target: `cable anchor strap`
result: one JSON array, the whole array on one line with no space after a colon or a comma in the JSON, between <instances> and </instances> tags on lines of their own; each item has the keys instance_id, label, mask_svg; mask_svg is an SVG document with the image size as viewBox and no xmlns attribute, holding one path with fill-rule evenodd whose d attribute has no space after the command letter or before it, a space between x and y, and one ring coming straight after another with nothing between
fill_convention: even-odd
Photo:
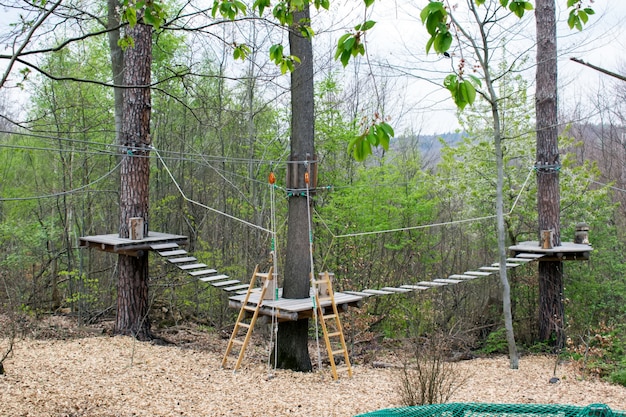
<instances>
[{"instance_id":1,"label":"cable anchor strap","mask_svg":"<svg viewBox=\"0 0 626 417\"><path fill-rule=\"evenodd\" d=\"M561 164L559 163L551 164L547 163L537 162L533 167L536 173L547 173L560 172L561 168Z\"/></svg>"}]
</instances>

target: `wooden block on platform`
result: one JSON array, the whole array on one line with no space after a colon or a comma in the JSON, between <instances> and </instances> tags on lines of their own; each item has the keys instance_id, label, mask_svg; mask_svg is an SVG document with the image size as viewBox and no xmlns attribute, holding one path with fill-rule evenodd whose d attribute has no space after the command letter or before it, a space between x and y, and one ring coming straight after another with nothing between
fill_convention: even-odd
<instances>
[{"instance_id":1,"label":"wooden block on platform","mask_svg":"<svg viewBox=\"0 0 626 417\"><path fill-rule=\"evenodd\" d=\"M141 217L132 217L128 219L129 223L129 239L134 240L144 240L144 219Z\"/></svg>"}]
</instances>

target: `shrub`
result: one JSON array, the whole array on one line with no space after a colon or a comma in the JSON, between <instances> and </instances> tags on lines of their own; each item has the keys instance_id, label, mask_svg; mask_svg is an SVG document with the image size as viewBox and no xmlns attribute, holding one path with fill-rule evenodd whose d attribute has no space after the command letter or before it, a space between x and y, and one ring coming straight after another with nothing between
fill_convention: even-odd
<instances>
[{"instance_id":1,"label":"shrub","mask_svg":"<svg viewBox=\"0 0 626 417\"><path fill-rule=\"evenodd\" d=\"M463 384L465 379L454 367L452 363L446 360L449 345L444 336L438 335L426 339L423 343L415 342L413 348L413 357L409 360L405 360L399 374L399 386L402 403L407 406L443 403L447 402L456 389Z\"/></svg>"}]
</instances>

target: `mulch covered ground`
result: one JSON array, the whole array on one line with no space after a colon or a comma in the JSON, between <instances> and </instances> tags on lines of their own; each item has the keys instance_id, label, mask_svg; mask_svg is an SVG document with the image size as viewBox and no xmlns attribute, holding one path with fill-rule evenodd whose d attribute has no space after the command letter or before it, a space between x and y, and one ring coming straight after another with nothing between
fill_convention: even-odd
<instances>
[{"instance_id":1,"label":"mulch covered ground","mask_svg":"<svg viewBox=\"0 0 626 417\"><path fill-rule=\"evenodd\" d=\"M241 370L235 373L220 366L227 339L192 328L170 329L162 336L174 343L165 346L139 342L127 337L110 337L96 329L78 328L52 323L27 337L16 338L12 354L4 362L5 374L0 376L0 416L349 416L385 408L401 406L398 384L400 370L394 367L376 368L372 366L376 359L390 365L394 360L393 352L383 351L353 366L354 377L333 381L327 365L320 371L307 374L268 369L266 347L259 338L251 348ZM548 383L554 375L555 358L547 356L527 356L522 358L519 370L509 370L507 357L476 359L454 363L455 370L466 379L450 400L454 402L548 403L580 405L603 402L615 410L626 410L626 388L600 381L583 379L571 364L559 362L556 371L559 383ZM0 339L0 356L8 345L8 338ZM314 348L311 353L316 361Z\"/></svg>"}]
</instances>

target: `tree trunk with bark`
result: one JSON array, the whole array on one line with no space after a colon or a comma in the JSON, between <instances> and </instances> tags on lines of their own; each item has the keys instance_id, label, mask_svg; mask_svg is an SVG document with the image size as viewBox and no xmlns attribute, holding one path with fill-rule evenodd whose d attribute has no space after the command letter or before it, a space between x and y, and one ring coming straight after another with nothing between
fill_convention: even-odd
<instances>
[{"instance_id":1,"label":"tree trunk with bark","mask_svg":"<svg viewBox=\"0 0 626 417\"><path fill-rule=\"evenodd\" d=\"M292 188L301 190L307 188L303 177L310 166L302 162L314 158L314 105L313 58L312 44L310 39L302 37L297 27L301 20L309 25L309 10L306 4L303 10L294 13L294 25L290 28L289 39L291 55L299 57L300 61L291 75L291 155L288 170L293 163L297 164L297 179L292 178ZM309 200L304 193L296 191L290 194L288 211L288 229L283 296L287 298L309 298L311 263L309 226L310 222L308 206ZM301 371L311 371L312 367L308 350L308 318L294 322L279 322L278 341L277 367Z\"/></svg>"},{"instance_id":2,"label":"tree trunk with bark","mask_svg":"<svg viewBox=\"0 0 626 417\"><path fill-rule=\"evenodd\" d=\"M539 236L542 230L553 230L552 246L561 245L560 234L560 199L559 176L560 165L558 143L557 57L556 34L555 0L537 0L536 5L537 57L536 86L537 170L537 197ZM563 289L563 275L562 262L556 261L539 262L539 297L540 301L539 322L539 338L543 341L554 340L557 348L562 347L565 340L563 328L564 324Z\"/></svg>"},{"instance_id":3,"label":"tree trunk with bark","mask_svg":"<svg viewBox=\"0 0 626 417\"><path fill-rule=\"evenodd\" d=\"M151 96L150 88L152 55L151 51L152 39L152 26L137 24L133 28L127 27L127 33L134 39L134 46L127 49L124 54L124 86L141 86L124 89L122 128L120 135L120 145L122 153L122 160L120 176L120 218L119 237L129 238L129 218L134 217L144 218L144 237L148 232L149 180L150 166L149 149L151 145L150 130ZM150 329L148 293L148 252L139 251L138 256L119 254L118 269L118 279L117 312L115 334L131 335L141 340L148 340L152 338Z\"/></svg>"},{"instance_id":4,"label":"tree trunk with bark","mask_svg":"<svg viewBox=\"0 0 626 417\"><path fill-rule=\"evenodd\" d=\"M108 19L107 24L109 45L113 82L114 86L121 86L123 83L124 64L123 59L123 52L118 43L120 39L119 18L119 10L120 4L118 0L107 0L108 14ZM114 87L114 114L116 138L117 143L120 143L120 136L122 122L123 106L123 88Z\"/></svg>"}]
</instances>

